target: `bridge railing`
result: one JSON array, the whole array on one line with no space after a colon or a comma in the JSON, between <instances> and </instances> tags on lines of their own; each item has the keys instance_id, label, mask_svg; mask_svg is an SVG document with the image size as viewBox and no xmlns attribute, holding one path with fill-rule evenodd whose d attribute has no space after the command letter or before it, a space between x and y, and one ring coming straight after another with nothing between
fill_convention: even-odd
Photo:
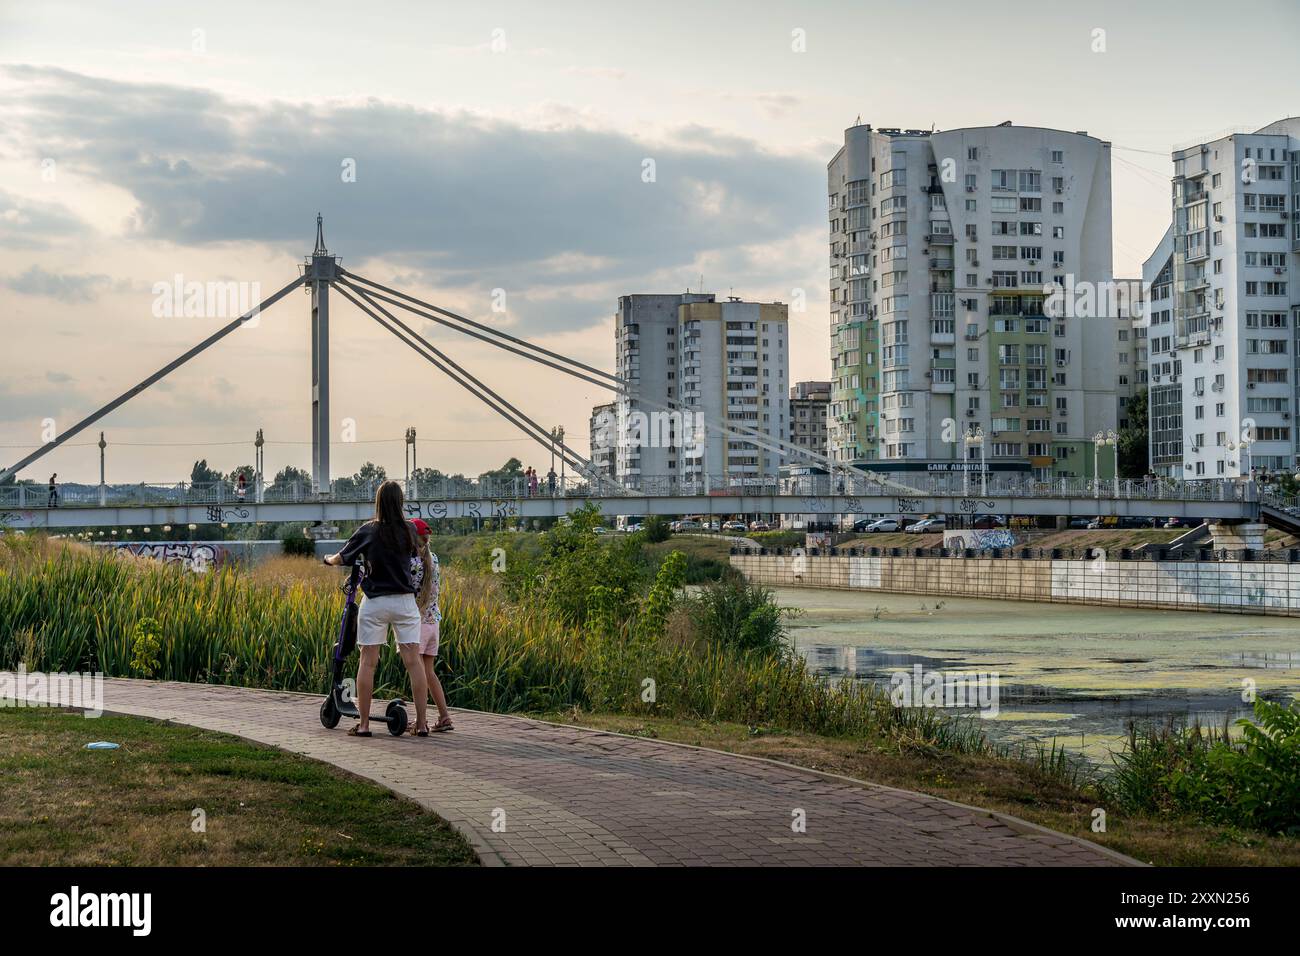
<instances>
[{"instance_id":1,"label":"bridge railing","mask_svg":"<svg viewBox=\"0 0 1300 956\"><path fill-rule=\"evenodd\" d=\"M888 511L908 510L899 502L910 495L973 499L1039 498L1152 501L1154 514L1159 514L1158 502L1240 502L1263 500L1277 507L1296 507L1296 499L1260 492L1254 482L1238 478L1195 481L1086 479L1068 478L1040 482L1022 474L941 474L891 474L891 485L857 474L721 477L642 476L625 479L619 493L628 497L762 496L783 495L810 498L808 511L817 510L811 500L832 497L888 497L898 499ZM103 507L214 505L229 507L255 503L372 502L379 482L337 479L328 493L317 492L309 482L248 483L242 490L231 481L92 485L59 484L57 502L60 507ZM468 479L450 478L401 482L410 500L515 500L528 498L609 496L610 489L573 476L528 480L522 477ZM47 486L38 484L0 485L0 510L44 509L50 502ZM862 511L853 501L839 503L848 511Z\"/></svg>"}]
</instances>

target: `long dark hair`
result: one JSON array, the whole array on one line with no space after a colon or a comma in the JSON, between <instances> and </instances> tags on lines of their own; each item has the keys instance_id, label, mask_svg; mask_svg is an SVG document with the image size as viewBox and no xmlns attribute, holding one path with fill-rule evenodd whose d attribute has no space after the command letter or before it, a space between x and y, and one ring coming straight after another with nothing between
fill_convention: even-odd
<instances>
[{"instance_id":1,"label":"long dark hair","mask_svg":"<svg viewBox=\"0 0 1300 956\"><path fill-rule=\"evenodd\" d=\"M415 531L404 515L404 497L401 487L395 480L385 480L379 487L376 494L374 520L377 525L377 537L384 548L399 554L415 554L417 549Z\"/></svg>"}]
</instances>

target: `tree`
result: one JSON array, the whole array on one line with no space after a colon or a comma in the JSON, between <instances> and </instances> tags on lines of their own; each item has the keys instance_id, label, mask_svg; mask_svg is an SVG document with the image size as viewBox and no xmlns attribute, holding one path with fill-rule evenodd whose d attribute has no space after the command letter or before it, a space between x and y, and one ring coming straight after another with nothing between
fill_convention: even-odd
<instances>
[{"instance_id":1,"label":"tree","mask_svg":"<svg viewBox=\"0 0 1300 956\"><path fill-rule=\"evenodd\" d=\"M192 485L206 484L210 484L222 481L224 476L219 471L209 468L206 459L196 461L192 469L190 481Z\"/></svg>"},{"instance_id":2,"label":"tree","mask_svg":"<svg viewBox=\"0 0 1300 956\"><path fill-rule=\"evenodd\" d=\"M1142 388L1129 402L1126 409L1127 425L1119 432L1118 441L1119 477L1126 479L1142 479L1149 471L1148 391Z\"/></svg>"},{"instance_id":3,"label":"tree","mask_svg":"<svg viewBox=\"0 0 1300 956\"><path fill-rule=\"evenodd\" d=\"M518 478L522 477L524 468L521 461L517 458L511 457L501 468L484 472L480 476L481 479L503 479Z\"/></svg>"},{"instance_id":4,"label":"tree","mask_svg":"<svg viewBox=\"0 0 1300 956\"><path fill-rule=\"evenodd\" d=\"M293 466L287 466L276 474L271 486L273 491L287 493L292 489L293 484L297 482L300 489L305 492L310 490L312 481L311 475L307 472Z\"/></svg>"},{"instance_id":5,"label":"tree","mask_svg":"<svg viewBox=\"0 0 1300 956\"><path fill-rule=\"evenodd\" d=\"M241 473L245 478L246 482L251 486L255 480L256 471L254 467L246 464L238 467L229 474L228 479L232 484L237 484Z\"/></svg>"}]
</instances>

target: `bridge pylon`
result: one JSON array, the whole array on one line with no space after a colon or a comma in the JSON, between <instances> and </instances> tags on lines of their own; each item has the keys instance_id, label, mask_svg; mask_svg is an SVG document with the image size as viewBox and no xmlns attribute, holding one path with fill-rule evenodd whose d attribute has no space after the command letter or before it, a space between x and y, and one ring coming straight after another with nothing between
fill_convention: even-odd
<instances>
[{"instance_id":1,"label":"bridge pylon","mask_svg":"<svg viewBox=\"0 0 1300 956\"><path fill-rule=\"evenodd\" d=\"M305 274L311 297L311 344L312 366L311 403L313 488L318 492L328 493L331 485L330 472L330 433L331 429L329 383L329 288L340 272L338 257L328 254L323 235L323 218L318 212L316 243L312 255L307 259Z\"/></svg>"}]
</instances>

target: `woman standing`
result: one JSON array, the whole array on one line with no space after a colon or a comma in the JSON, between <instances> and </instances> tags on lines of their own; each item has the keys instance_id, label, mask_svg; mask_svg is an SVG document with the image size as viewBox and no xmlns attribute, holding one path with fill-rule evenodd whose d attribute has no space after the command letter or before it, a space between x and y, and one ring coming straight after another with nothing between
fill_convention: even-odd
<instances>
[{"instance_id":1,"label":"woman standing","mask_svg":"<svg viewBox=\"0 0 1300 956\"><path fill-rule=\"evenodd\" d=\"M427 707L428 688L419 656L421 610L416 598L417 588L411 573L411 559L420 553L416 529L403 517L403 492L397 481L383 481L376 494L375 517L357 529L340 552L324 557L325 564L350 566L362 560L365 572L361 585L365 598L359 609L357 639L360 655L357 682L359 722L349 733L355 736L370 737L369 723L375 668L390 625L395 632L398 649L409 675L417 714L416 735L428 736ZM426 568L426 581L432 577Z\"/></svg>"}]
</instances>

